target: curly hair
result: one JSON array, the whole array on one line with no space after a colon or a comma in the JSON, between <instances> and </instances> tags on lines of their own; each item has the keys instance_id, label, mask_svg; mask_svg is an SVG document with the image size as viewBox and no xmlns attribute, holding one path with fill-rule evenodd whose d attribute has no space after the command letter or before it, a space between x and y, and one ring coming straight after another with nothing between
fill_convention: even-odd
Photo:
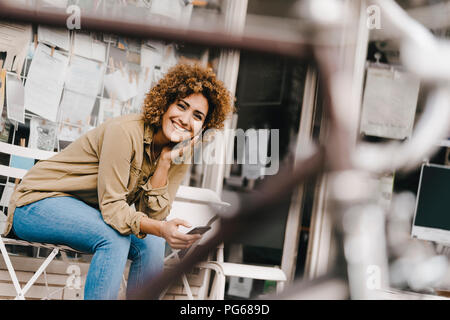
<instances>
[{"instance_id":1,"label":"curly hair","mask_svg":"<svg viewBox=\"0 0 450 320\"><path fill-rule=\"evenodd\" d=\"M208 100L208 112L204 124L205 129L223 129L223 123L230 114L235 111L230 93L226 88L222 81L218 80L212 69L202 67L198 65L182 64L178 64L170 69L164 77L154 86L149 90L144 101L143 110L144 118L147 123L160 127L163 115L171 104L192 94L197 93L201 93Z\"/></svg>"}]
</instances>

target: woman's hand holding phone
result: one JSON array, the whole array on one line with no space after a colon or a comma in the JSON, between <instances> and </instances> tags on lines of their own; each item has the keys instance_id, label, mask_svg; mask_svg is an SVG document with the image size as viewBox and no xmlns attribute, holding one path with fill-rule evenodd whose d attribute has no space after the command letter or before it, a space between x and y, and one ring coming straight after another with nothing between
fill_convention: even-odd
<instances>
[{"instance_id":1,"label":"woman's hand holding phone","mask_svg":"<svg viewBox=\"0 0 450 320\"><path fill-rule=\"evenodd\" d=\"M176 249L186 249L190 247L193 243L201 239L202 236L198 234L186 234L178 231L178 226L181 225L189 228L191 225L187 221L178 218L163 222L160 230L161 236L167 241L171 248Z\"/></svg>"}]
</instances>

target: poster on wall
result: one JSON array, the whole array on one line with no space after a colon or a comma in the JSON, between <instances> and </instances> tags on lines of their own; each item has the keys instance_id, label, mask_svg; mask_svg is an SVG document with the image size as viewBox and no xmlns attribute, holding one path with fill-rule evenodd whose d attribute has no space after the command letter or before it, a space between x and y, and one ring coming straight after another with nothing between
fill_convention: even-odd
<instances>
[{"instance_id":1,"label":"poster on wall","mask_svg":"<svg viewBox=\"0 0 450 320\"><path fill-rule=\"evenodd\" d=\"M21 75L24 62L28 52L28 49L32 34L32 24L9 23L3 22L0 25L0 52L6 52L6 59L3 67L10 71L14 71Z\"/></svg>"},{"instance_id":2,"label":"poster on wall","mask_svg":"<svg viewBox=\"0 0 450 320\"><path fill-rule=\"evenodd\" d=\"M25 85L25 109L30 111L42 117L51 121L56 122L59 104L63 88L68 62L68 57L56 51L41 43L39 43L33 58Z\"/></svg>"},{"instance_id":3,"label":"poster on wall","mask_svg":"<svg viewBox=\"0 0 450 320\"><path fill-rule=\"evenodd\" d=\"M33 149L37 149L49 151L53 151L55 145L57 130L57 125L56 123L33 117L30 121L30 134L28 147Z\"/></svg>"},{"instance_id":4,"label":"poster on wall","mask_svg":"<svg viewBox=\"0 0 450 320\"><path fill-rule=\"evenodd\" d=\"M98 120L98 125L99 125L108 120L117 117L121 115L122 109L123 106L121 102L115 99L111 99L103 98L100 102Z\"/></svg>"},{"instance_id":5,"label":"poster on wall","mask_svg":"<svg viewBox=\"0 0 450 320\"><path fill-rule=\"evenodd\" d=\"M6 79L7 85L6 95L7 115L10 120L13 120L25 124L24 96L24 88L23 84L21 80L17 78L17 76L11 73L7 73Z\"/></svg>"},{"instance_id":6,"label":"poster on wall","mask_svg":"<svg viewBox=\"0 0 450 320\"><path fill-rule=\"evenodd\" d=\"M374 136L378 137L403 140L410 137L412 133L420 86L420 80L411 74L398 70L375 68L369 68L367 71L367 76L363 100L360 131L367 136Z\"/></svg>"}]
</instances>

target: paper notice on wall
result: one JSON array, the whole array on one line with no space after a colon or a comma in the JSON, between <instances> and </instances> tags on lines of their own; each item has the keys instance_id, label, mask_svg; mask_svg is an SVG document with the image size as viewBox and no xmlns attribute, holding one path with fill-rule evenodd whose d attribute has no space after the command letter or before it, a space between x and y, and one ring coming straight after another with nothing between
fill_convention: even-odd
<instances>
[{"instance_id":1,"label":"paper notice on wall","mask_svg":"<svg viewBox=\"0 0 450 320\"><path fill-rule=\"evenodd\" d=\"M68 0L43 0L44 7L45 6L60 8L66 8L68 3Z\"/></svg>"},{"instance_id":2,"label":"paper notice on wall","mask_svg":"<svg viewBox=\"0 0 450 320\"><path fill-rule=\"evenodd\" d=\"M24 62L28 52L28 48L31 41L32 33L32 24L0 23L0 51L6 52L6 59L4 64L4 68L10 71L14 71L19 74L21 74Z\"/></svg>"},{"instance_id":3,"label":"paper notice on wall","mask_svg":"<svg viewBox=\"0 0 450 320\"><path fill-rule=\"evenodd\" d=\"M10 124L7 120L6 111L4 108L0 117L0 141L4 142L8 142L9 138L10 129L11 125Z\"/></svg>"},{"instance_id":4,"label":"paper notice on wall","mask_svg":"<svg viewBox=\"0 0 450 320\"><path fill-rule=\"evenodd\" d=\"M54 150L55 143L57 135L57 123L56 123L33 117L30 121L30 136L28 146L29 148L50 151Z\"/></svg>"},{"instance_id":5,"label":"paper notice on wall","mask_svg":"<svg viewBox=\"0 0 450 320\"><path fill-rule=\"evenodd\" d=\"M3 234L6 229L7 221L7 217L1 210L0 213L0 234Z\"/></svg>"},{"instance_id":6,"label":"paper notice on wall","mask_svg":"<svg viewBox=\"0 0 450 320\"><path fill-rule=\"evenodd\" d=\"M182 14L182 10L184 6L183 1L179 0L153 0L151 3L150 12L151 14L158 15L168 18L175 21L179 21Z\"/></svg>"},{"instance_id":7,"label":"paper notice on wall","mask_svg":"<svg viewBox=\"0 0 450 320\"><path fill-rule=\"evenodd\" d=\"M75 126L68 124L61 124L58 129L58 140L67 141L74 141L80 137L85 131L85 129L80 127Z\"/></svg>"},{"instance_id":8,"label":"paper notice on wall","mask_svg":"<svg viewBox=\"0 0 450 320\"><path fill-rule=\"evenodd\" d=\"M94 40L92 43L92 52L91 59L102 62L105 62L106 52L106 44L100 41Z\"/></svg>"},{"instance_id":9,"label":"paper notice on wall","mask_svg":"<svg viewBox=\"0 0 450 320\"><path fill-rule=\"evenodd\" d=\"M7 73L6 78L7 85L6 86L6 95L7 113L7 117L11 120L17 121L24 124L25 122L24 94L24 87L22 81L17 78L17 75L9 73Z\"/></svg>"},{"instance_id":10,"label":"paper notice on wall","mask_svg":"<svg viewBox=\"0 0 450 320\"><path fill-rule=\"evenodd\" d=\"M166 46L163 54L162 63L161 68L162 66L162 72L165 74L171 67L175 66L178 62L178 58L177 58L175 46L172 44L170 44Z\"/></svg>"},{"instance_id":11,"label":"paper notice on wall","mask_svg":"<svg viewBox=\"0 0 450 320\"><path fill-rule=\"evenodd\" d=\"M67 69L68 61L68 57L56 51L51 54L52 49L45 45L40 43L37 48L29 70L28 77L25 86L25 109L26 109L42 117L51 121L56 122L57 115Z\"/></svg>"},{"instance_id":12,"label":"paper notice on wall","mask_svg":"<svg viewBox=\"0 0 450 320\"><path fill-rule=\"evenodd\" d=\"M92 54L92 48L93 40L90 36L85 34L75 33L74 38L73 54L87 58L91 58Z\"/></svg>"},{"instance_id":13,"label":"paper notice on wall","mask_svg":"<svg viewBox=\"0 0 450 320\"><path fill-rule=\"evenodd\" d=\"M99 125L108 120L117 117L121 115L121 111L123 106L119 101L111 99L103 98L100 102L98 121L98 125Z\"/></svg>"},{"instance_id":14,"label":"paper notice on wall","mask_svg":"<svg viewBox=\"0 0 450 320\"><path fill-rule=\"evenodd\" d=\"M105 65L82 57L73 56L70 63L66 77L65 84L65 88L70 90L90 96L96 96L99 92Z\"/></svg>"},{"instance_id":15,"label":"paper notice on wall","mask_svg":"<svg viewBox=\"0 0 450 320\"><path fill-rule=\"evenodd\" d=\"M38 27L38 41L46 44L53 47L58 47L67 51L69 51L70 47L70 43L69 30L60 28L51 28L40 25Z\"/></svg>"},{"instance_id":16,"label":"paper notice on wall","mask_svg":"<svg viewBox=\"0 0 450 320\"><path fill-rule=\"evenodd\" d=\"M193 10L193 4L191 3L187 4L183 4L182 7L181 15L179 21L180 27L188 27L190 22Z\"/></svg>"},{"instance_id":17,"label":"paper notice on wall","mask_svg":"<svg viewBox=\"0 0 450 320\"><path fill-rule=\"evenodd\" d=\"M86 58L102 62L105 62L106 52L106 44L101 41L93 39L91 35L80 33L75 33L74 38L73 54Z\"/></svg>"},{"instance_id":18,"label":"paper notice on wall","mask_svg":"<svg viewBox=\"0 0 450 320\"><path fill-rule=\"evenodd\" d=\"M133 99L132 110L139 111L137 112L141 111L143 105L145 100L146 95L149 91L153 83L153 79L150 70L150 68L146 67L147 68L143 68L139 74L139 78L138 82L137 91L138 92L135 98Z\"/></svg>"},{"instance_id":19,"label":"paper notice on wall","mask_svg":"<svg viewBox=\"0 0 450 320\"><path fill-rule=\"evenodd\" d=\"M361 123L361 127L360 131L366 135L395 139L404 139L411 136L413 128L420 85L420 80L411 74L402 71L374 68L367 69L367 77L362 108Z\"/></svg>"},{"instance_id":20,"label":"paper notice on wall","mask_svg":"<svg viewBox=\"0 0 450 320\"><path fill-rule=\"evenodd\" d=\"M143 44L141 48L141 58L140 63L141 67L147 67L151 69L149 70L153 70L155 66L161 66L163 55L164 48L162 47L149 47Z\"/></svg>"},{"instance_id":21,"label":"paper notice on wall","mask_svg":"<svg viewBox=\"0 0 450 320\"><path fill-rule=\"evenodd\" d=\"M95 104L96 96L89 96L65 89L63 95L60 106L61 118L64 122L74 124L80 126L86 126L90 123L90 118L94 104Z\"/></svg>"},{"instance_id":22,"label":"paper notice on wall","mask_svg":"<svg viewBox=\"0 0 450 320\"><path fill-rule=\"evenodd\" d=\"M7 207L9 206L9 202L13 192L14 192L14 190L15 184L13 183L7 182L4 188L0 201L0 206Z\"/></svg>"},{"instance_id":23,"label":"paper notice on wall","mask_svg":"<svg viewBox=\"0 0 450 320\"><path fill-rule=\"evenodd\" d=\"M118 70L112 73L105 75L104 80L104 85L110 97L118 100L124 102L136 96L137 94L137 83L135 78L127 70L123 69L124 70Z\"/></svg>"}]
</instances>

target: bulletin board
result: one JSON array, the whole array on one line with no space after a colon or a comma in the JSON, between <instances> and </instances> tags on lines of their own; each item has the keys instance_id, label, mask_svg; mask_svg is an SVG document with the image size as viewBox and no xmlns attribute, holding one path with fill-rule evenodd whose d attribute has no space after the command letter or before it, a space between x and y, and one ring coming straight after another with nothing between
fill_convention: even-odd
<instances>
[{"instance_id":1,"label":"bulletin board","mask_svg":"<svg viewBox=\"0 0 450 320\"><path fill-rule=\"evenodd\" d=\"M0 93L2 110L0 122L0 141L14 143L19 126L25 126L29 132L26 143L26 147L58 152L86 132L111 118L132 113L140 113L147 92L164 74L169 68L180 62L193 62L212 66L209 60L209 50L205 48L196 51L184 50L184 45L144 39L131 39L109 34L94 33L79 30L59 29L38 25L17 24L0 22L0 58L2 67ZM152 9L161 17L173 18L174 11L164 7L165 1L154 1ZM180 1L180 12L188 10L189 18L192 11L192 3Z\"/></svg>"},{"instance_id":2,"label":"bulletin board","mask_svg":"<svg viewBox=\"0 0 450 320\"><path fill-rule=\"evenodd\" d=\"M24 146L29 148L59 152L80 136L111 118L132 113L141 113L144 100L147 92L166 73L168 69L178 63L196 63L216 69L221 51L179 43L171 43L149 39L131 39L115 35L62 28L53 28L42 25L13 23L0 21L0 137L0 141ZM182 14L185 22L189 22L192 6L189 1L178 1L154 0L151 7L159 19L165 18L174 20L174 11L178 15ZM2 177L0 181L0 209L4 210L13 186L9 180ZM0 153L0 164L11 165L12 157L6 158ZM181 10L172 10L174 4L180 4ZM189 174L183 184L189 184ZM92 1L83 1L87 5L92 5Z\"/></svg>"}]
</instances>

